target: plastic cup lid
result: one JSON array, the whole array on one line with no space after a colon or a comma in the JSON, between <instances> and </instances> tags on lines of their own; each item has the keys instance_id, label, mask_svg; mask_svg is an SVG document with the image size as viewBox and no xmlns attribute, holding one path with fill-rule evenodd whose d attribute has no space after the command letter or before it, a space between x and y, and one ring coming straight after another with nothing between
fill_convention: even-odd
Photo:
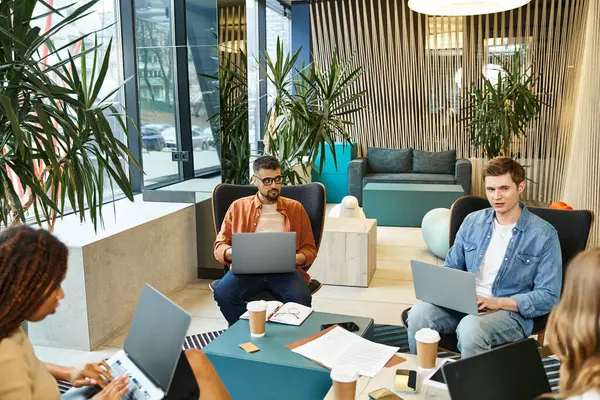
<instances>
[{"instance_id":1,"label":"plastic cup lid","mask_svg":"<svg viewBox=\"0 0 600 400\"><path fill-rule=\"evenodd\" d=\"M428 328L423 328L416 332L415 337L416 340L422 343L434 343L439 342L440 338L440 336L438 332L432 329Z\"/></svg>"},{"instance_id":2,"label":"plastic cup lid","mask_svg":"<svg viewBox=\"0 0 600 400\"><path fill-rule=\"evenodd\" d=\"M330 376L332 380L341 383L349 383L354 382L358 379L359 375L356 370L347 367L341 366L335 367L335 365L332 369Z\"/></svg>"},{"instance_id":3,"label":"plastic cup lid","mask_svg":"<svg viewBox=\"0 0 600 400\"><path fill-rule=\"evenodd\" d=\"M266 311L267 309L267 302L263 300L258 300L260 301L253 301L248 303L247 306L247 310L253 312L257 312Z\"/></svg>"}]
</instances>

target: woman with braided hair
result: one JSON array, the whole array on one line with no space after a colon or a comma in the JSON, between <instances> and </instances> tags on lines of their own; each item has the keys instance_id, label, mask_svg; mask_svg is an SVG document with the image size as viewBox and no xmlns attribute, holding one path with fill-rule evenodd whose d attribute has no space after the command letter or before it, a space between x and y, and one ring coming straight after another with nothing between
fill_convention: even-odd
<instances>
[{"instance_id":1,"label":"woman with braided hair","mask_svg":"<svg viewBox=\"0 0 600 400\"><path fill-rule=\"evenodd\" d=\"M55 313L64 295L61 285L66 275L68 252L67 247L46 230L38 230L25 226L20 226L0 232L0 400L56 400L60 398L56 379L67 381L78 387L89 385L99 385L104 389L92 399L97 400L119 400L128 390L128 380L126 376L115 378L111 375L110 367L103 361L87 364L82 368L66 367L42 362L35 356L33 348L25 332L20 326L25 321L37 322ZM211 363L200 350L187 350L186 355L201 392L200 399L226 400L230 397Z\"/></svg>"}]
</instances>

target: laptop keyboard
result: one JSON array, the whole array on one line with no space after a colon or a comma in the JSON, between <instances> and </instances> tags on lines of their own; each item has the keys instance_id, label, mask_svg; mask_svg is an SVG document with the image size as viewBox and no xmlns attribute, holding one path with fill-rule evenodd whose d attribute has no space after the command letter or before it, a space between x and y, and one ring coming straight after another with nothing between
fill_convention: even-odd
<instances>
[{"instance_id":1,"label":"laptop keyboard","mask_svg":"<svg viewBox=\"0 0 600 400\"><path fill-rule=\"evenodd\" d=\"M113 376L118 377L127 374L129 378L129 391L124 395L122 399L129 400L145 400L150 399L150 394L145 390L137 379L131 376L131 375L122 364L118 359L117 361L110 366Z\"/></svg>"}]
</instances>

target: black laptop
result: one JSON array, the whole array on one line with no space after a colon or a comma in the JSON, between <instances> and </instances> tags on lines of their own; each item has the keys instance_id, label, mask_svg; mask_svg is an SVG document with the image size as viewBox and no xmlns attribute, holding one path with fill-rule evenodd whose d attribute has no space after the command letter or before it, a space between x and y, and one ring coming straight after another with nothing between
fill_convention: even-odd
<instances>
[{"instance_id":1,"label":"black laptop","mask_svg":"<svg viewBox=\"0 0 600 400\"><path fill-rule=\"evenodd\" d=\"M451 363L446 363L442 369L449 393L453 400L536 400L540 395L551 392L551 388L543 366L542 360L535 340L531 339L524 340L493 349L487 352Z\"/></svg>"}]
</instances>

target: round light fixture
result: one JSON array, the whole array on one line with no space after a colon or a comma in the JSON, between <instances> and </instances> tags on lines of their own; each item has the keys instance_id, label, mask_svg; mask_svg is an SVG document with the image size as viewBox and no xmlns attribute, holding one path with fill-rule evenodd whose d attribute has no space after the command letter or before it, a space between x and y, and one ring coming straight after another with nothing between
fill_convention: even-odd
<instances>
[{"instance_id":1,"label":"round light fixture","mask_svg":"<svg viewBox=\"0 0 600 400\"><path fill-rule=\"evenodd\" d=\"M532 0L409 0L408 4L409 8L418 13L440 16L460 16L477 15L501 12L521 7Z\"/></svg>"}]
</instances>

